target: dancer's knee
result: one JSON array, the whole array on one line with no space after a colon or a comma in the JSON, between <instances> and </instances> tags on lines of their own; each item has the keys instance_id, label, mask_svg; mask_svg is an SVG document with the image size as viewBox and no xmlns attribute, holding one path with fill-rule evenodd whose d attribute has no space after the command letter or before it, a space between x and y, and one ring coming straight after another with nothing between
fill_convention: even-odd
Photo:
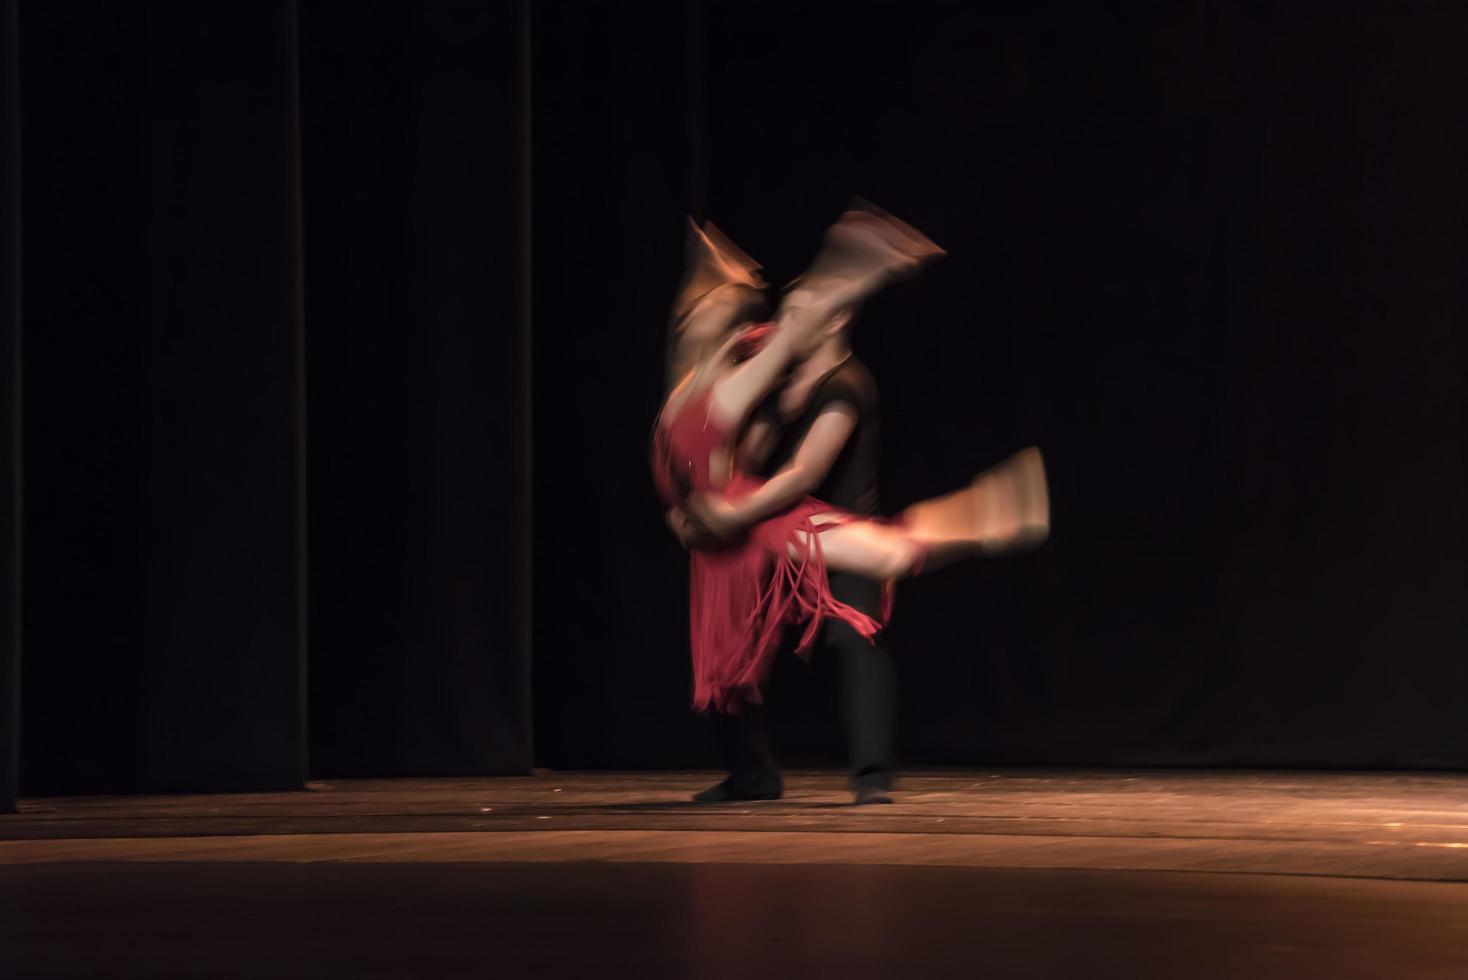
<instances>
[{"instance_id":1,"label":"dancer's knee","mask_svg":"<svg viewBox=\"0 0 1468 980\"><path fill-rule=\"evenodd\" d=\"M892 549L885 561L880 576L883 580L890 580L910 577L920 573L926 548L911 539L905 539Z\"/></svg>"}]
</instances>

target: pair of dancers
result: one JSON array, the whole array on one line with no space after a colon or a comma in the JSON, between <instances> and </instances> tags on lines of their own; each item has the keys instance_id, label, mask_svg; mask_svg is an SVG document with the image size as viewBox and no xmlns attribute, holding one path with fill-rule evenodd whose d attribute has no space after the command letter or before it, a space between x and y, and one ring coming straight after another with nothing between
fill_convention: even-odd
<instances>
[{"instance_id":1,"label":"pair of dancers","mask_svg":"<svg viewBox=\"0 0 1468 980\"><path fill-rule=\"evenodd\" d=\"M690 604L695 708L727 713L760 702L760 688L787 624L804 624L797 652L808 649L826 621L835 619L871 639L884 618L860 610L832 596L828 573L852 573L885 583L964 555L997 552L1042 539L1049 530L1043 466L1037 450L1027 449L954 494L909 508L895 521L878 520L806 496L795 501L782 473L767 481L753 477L739 446L763 425L750 419L757 405L785 379L788 371L838 332L863 300L890 281L908 276L942 252L914 229L865 204L848 212L829 230L813 267L787 292L774 323L756 325L764 310L758 267L711 226L690 226L690 265L674 314L668 395L654 435L654 473L675 533L691 548Z\"/></svg>"}]
</instances>

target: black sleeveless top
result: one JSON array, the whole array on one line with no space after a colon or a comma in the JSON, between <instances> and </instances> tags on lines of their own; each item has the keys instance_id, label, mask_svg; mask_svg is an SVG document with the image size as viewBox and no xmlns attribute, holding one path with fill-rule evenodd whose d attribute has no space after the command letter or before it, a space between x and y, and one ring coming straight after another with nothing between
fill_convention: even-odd
<instances>
[{"instance_id":1,"label":"black sleeveless top","mask_svg":"<svg viewBox=\"0 0 1468 980\"><path fill-rule=\"evenodd\" d=\"M852 356L815 385L804 409L793 419L782 419L778 404L778 393L767 400L760 409L761 418L777 426L777 440L765 463L762 475L769 478L790 462L817 417L836 405L846 406L856 416L856 425L825 479L812 495L834 506L861 514L874 514L878 512L879 425L877 388L869 370Z\"/></svg>"}]
</instances>

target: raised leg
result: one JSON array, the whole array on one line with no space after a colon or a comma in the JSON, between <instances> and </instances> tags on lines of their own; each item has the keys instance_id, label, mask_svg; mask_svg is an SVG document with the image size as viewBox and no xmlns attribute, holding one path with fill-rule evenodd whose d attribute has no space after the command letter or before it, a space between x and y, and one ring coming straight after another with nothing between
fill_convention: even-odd
<instances>
[{"instance_id":1,"label":"raised leg","mask_svg":"<svg viewBox=\"0 0 1468 980\"><path fill-rule=\"evenodd\" d=\"M901 524L917 539L934 547L938 557L957 557L953 550L968 547L990 554L1012 551L1038 544L1048 536L1050 523L1048 493L1043 458L1038 449L1029 447L982 474L960 491L914 505L903 512Z\"/></svg>"},{"instance_id":2,"label":"raised leg","mask_svg":"<svg viewBox=\"0 0 1468 980\"><path fill-rule=\"evenodd\" d=\"M819 533L819 541L829 572L849 572L879 581L899 579L966 556L1003 553L1037 545L1049 535L1049 509L1043 458L1032 446L979 476L968 487L951 494L912 506L895 525L869 520L843 519L836 514L814 516L814 524L832 524ZM790 546L792 556L798 557L808 545L802 534Z\"/></svg>"},{"instance_id":3,"label":"raised leg","mask_svg":"<svg viewBox=\"0 0 1468 980\"><path fill-rule=\"evenodd\" d=\"M817 515L812 519L817 525L832 524L817 534L828 572L848 572L881 582L907 576L920 567L926 550L924 545L901 527L866 520L849 520L840 524L837 515ZM791 554L797 558L807 546L803 532L791 546Z\"/></svg>"}]
</instances>

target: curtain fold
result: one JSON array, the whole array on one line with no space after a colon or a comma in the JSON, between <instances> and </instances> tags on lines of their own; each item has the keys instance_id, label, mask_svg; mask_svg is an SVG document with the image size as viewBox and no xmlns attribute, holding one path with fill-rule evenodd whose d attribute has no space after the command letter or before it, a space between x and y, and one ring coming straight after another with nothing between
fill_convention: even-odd
<instances>
[{"instance_id":1,"label":"curtain fold","mask_svg":"<svg viewBox=\"0 0 1468 980\"><path fill-rule=\"evenodd\" d=\"M304 5L302 28L310 417L311 639L310 690L313 773L323 776L525 773L532 766L529 726L525 499L528 423L525 407L524 202L524 24L522 4L373 0L367 3Z\"/></svg>"},{"instance_id":2,"label":"curtain fold","mask_svg":"<svg viewBox=\"0 0 1468 980\"><path fill-rule=\"evenodd\" d=\"M22 8L24 104L27 122L25 205L28 214L26 286L37 341L25 352L27 461L33 504L26 516L26 668L23 687L22 770L26 793L284 789L304 783L301 473L301 277L293 3L30 4Z\"/></svg>"},{"instance_id":3,"label":"curtain fold","mask_svg":"<svg viewBox=\"0 0 1468 980\"><path fill-rule=\"evenodd\" d=\"M22 687L21 780L27 794L153 790L256 790L300 787L308 774L525 773L530 767L528 650L527 481L525 238L526 5L254 2L114 4L65 0L23 7L26 144L27 292L36 341L26 353L28 464L35 504L27 513L26 673Z\"/></svg>"},{"instance_id":4,"label":"curtain fold","mask_svg":"<svg viewBox=\"0 0 1468 980\"><path fill-rule=\"evenodd\" d=\"M19 68L18 63L17 0L0 0L0 372L4 372L0 385L0 814L14 810L18 794L20 710L22 495L21 440L21 342L22 334Z\"/></svg>"}]
</instances>

